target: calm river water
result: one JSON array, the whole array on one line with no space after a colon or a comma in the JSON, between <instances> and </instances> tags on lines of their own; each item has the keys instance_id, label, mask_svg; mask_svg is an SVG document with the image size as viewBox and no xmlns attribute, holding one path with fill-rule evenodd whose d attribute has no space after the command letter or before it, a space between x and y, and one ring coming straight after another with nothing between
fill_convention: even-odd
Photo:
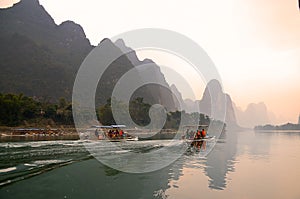
<instances>
[{"instance_id":1,"label":"calm river water","mask_svg":"<svg viewBox=\"0 0 300 199\"><path fill-rule=\"evenodd\" d=\"M206 158L200 158L197 150L186 149L188 151L172 164L160 170L151 173L135 174L124 173L103 165L92 156L85 148L82 141L52 141L0 143L0 198L6 199L13 198L31 199L38 198L63 198L117 198L121 199L168 198L181 199L185 198L248 199L263 199L267 198L278 199L300 199L299 183L300 177L300 132L260 132L246 131L244 132L226 132L217 142L216 146ZM146 153L150 150L155 150L169 141L139 141L134 151L140 153Z\"/></svg>"}]
</instances>

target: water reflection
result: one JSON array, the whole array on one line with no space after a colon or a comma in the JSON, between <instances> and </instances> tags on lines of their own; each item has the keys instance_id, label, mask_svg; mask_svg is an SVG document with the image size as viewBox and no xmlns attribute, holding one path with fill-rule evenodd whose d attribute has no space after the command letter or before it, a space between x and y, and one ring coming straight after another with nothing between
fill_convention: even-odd
<instances>
[{"instance_id":1,"label":"water reflection","mask_svg":"<svg viewBox=\"0 0 300 199\"><path fill-rule=\"evenodd\" d=\"M106 177L107 176L114 176L120 174L118 173L122 173L120 171L112 168L104 165L104 169Z\"/></svg>"},{"instance_id":2,"label":"water reflection","mask_svg":"<svg viewBox=\"0 0 300 199\"><path fill-rule=\"evenodd\" d=\"M189 176L184 173L189 168L193 169L192 175L198 176L197 182L191 182L191 184L198 184L198 181L206 181L206 187L208 182L211 189L224 189L226 186L226 176L228 172L234 170L234 156L236 152L236 143L237 138L235 133L225 133L218 142L215 148L206 159L201 158L201 153L204 153L210 146L211 142L202 141L194 143L193 146L189 146L187 152L178 160L167 167L155 172L138 174L130 174L121 172L104 165L93 159L83 161L53 170L26 180L22 180L4 187L0 191L1 198L35 198L42 195L46 198L60 198L65 196L68 198L103 198L167 198L167 192L170 188L181 189L184 187L179 183L181 179ZM63 148L59 145L47 145L40 148L35 148L36 152L42 149L49 150L59 150L63 153L68 153L67 148ZM148 149L153 142L145 142L144 148ZM204 176L200 176L202 171L209 179ZM29 189L35 190L31 192L25 191ZM42 188L40 184L46 185ZM68 147L76 147L72 145Z\"/></svg>"},{"instance_id":3,"label":"water reflection","mask_svg":"<svg viewBox=\"0 0 300 199\"><path fill-rule=\"evenodd\" d=\"M219 140L218 143L208 156L206 161L204 164L206 165L205 170L206 175L209 177L209 187L213 189L215 189L222 190L226 188L226 177L229 171L230 172L234 172L235 157L237 150L237 133L233 131L229 132L224 132L222 136Z\"/></svg>"},{"instance_id":4,"label":"water reflection","mask_svg":"<svg viewBox=\"0 0 300 199\"><path fill-rule=\"evenodd\" d=\"M124 173L110 168L93 159L83 159L79 157L88 155L83 149L79 142L70 142L62 141L56 144L47 142L20 143L10 144L8 149L7 144L0 145L2 154L8 154L3 160L7 162L0 170L2 177L6 177L14 172L4 168L16 167L16 172L22 167L29 169L33 167L39 172L41 164L49 166L44 173L30 178L21 179L16 182L0 187L0 198L122 198L198 198L202 196L209 198L244 198L249 195L249 198L299 198L300 194L297 187L300 176L300 161L299 157L300 145L300 134L267 133L239 132L227 131L218 141L216 145L207 158L201 158L201 154L205 142L196 147L190 147L186 153L177 161L167 167L151 173L133 174ZM62 160L75 163L59 168L55 166ZM152 142L143 142L143 149L152 146ZM18 159L15 165L9 157ZM23 170L17 174L22 175ZM205 143L208 148L209 142ZM28 158L27 154L33 155ZM257 186L248 186L253 184Z\"/></svg>"},{"instance_id":5,"label":"water reflection","mask_svg":"<svg viewBox=\"0 0 300 199\"><path fill-rule=\"evenodd\" d=\"M300 130L274 130L266 131L262 130L260 131L255 131L255 135L258 136L262 135L265 136L279 136L277 135L284 136L295 137L299 138L300 136Z\"/></svg>"},{"instance_id":6,"label":"water reflection","mask_svg":"<svg viewBox=\"0 0 300 199\"><path fill-rule=\"evenodd\" d=\"M215 140L217 142L214 148L206 158L201 154L206 152L207 148L210 148L210 146L215 144L210 141L201 141L192 143L188 146L187 151L184 156L171 166L173 172L169 180L169 185L176 189L176 188L184 186L189 187L195 187L195 189L198 189L206 184L207 187L213 190L224 190L227 185L227 177L229 172L235 172L235 165L237 162L236 157L237 151L238 133L234 131L227 132L223 132L219 139ZM199 176L196 178L193 176Z\"/></svg>"}]
</instances>

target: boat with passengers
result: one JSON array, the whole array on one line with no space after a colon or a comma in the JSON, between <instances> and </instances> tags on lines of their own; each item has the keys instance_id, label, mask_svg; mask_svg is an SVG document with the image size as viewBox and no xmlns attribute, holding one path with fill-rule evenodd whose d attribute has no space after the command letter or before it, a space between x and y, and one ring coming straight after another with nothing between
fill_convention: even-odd
<instances>
[{"instance_id":1,"label":"boat with passengers","mask_svg":"<svg viewBox=\"0 0 300 199\"><path fill-rule=\"evenodd\" d=\"M92 126L91 129L93 129L94 133L94 136L99 140L107 140L112 142L129 141L138 141L138 136L134 136L130 134L126 131L126 126L124 125L110 125L108 126Z\"/></svg>"},{"instance_id":2,"label":"boat with passengers","mask_svg":"<svg viewBox=\"0 0 300 199\"><path fill-rule=\"evenodd\" d=\"M208 125L188 125L183 127L183 132L182 139L183 139L188 142L203 141L210 141L215 140L215 136L209 136L207 133L208 129Z\"/></svg>"}]
</instances>

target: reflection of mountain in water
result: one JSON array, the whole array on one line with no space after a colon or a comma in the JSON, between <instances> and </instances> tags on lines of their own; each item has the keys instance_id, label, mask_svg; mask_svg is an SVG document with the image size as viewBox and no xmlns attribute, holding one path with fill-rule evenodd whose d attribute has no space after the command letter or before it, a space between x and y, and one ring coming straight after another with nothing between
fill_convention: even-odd
<instances>
[{"instance_id":1,"label":"reflection of mountain in water","mask_svg":"<svg viewBox=\"0 0 300 199\"><path fill-rule=\"evenodd\" d=\"M192 159L184 155L179 160L168 166L155 172L138 174L130 174L121 172L105 166L94 159L84 159L82 162L82 156L88 156L82 145L80 145L76 142L63 142L62 140L61 144L49 145L46 143L36 143L40 145L33 147L23 147L24 155L31 152L34 154L38 151L43 151L46 153L41 153L37 160L46 160L51 163L46 173L37 173L35 177L18 180L14 183L9 184L0 191L0 195L4 198L35 198L40 195L44 198L70 198L92 198L104 196L107 198L166 198L165 191L169 189L172 185L171 181L175 182L179 180L183 174L183 170L193 164L190 160L197 159L197 154L192 155ZM223 134L220 140L225 142L217 143L216 148L211 152L206 161L202 160L196 165L205 164L204 170L206 174L210 179L209 187L213 189L222 189L226 188L226 177L229 171L234 171L234 157L236 153L237 136L233 131L225 135ZM53 165L52 158L55 160L58 158L70 162L70 157L72 157L73 164L69 164L63 167L58 168L63 165ZM19 158L17 165L25 165L28 161L25 155L24 158ZM144 142L145 146L149 146L149 142ZM14 152L19 148L15 148L10 151ZM110 155L113 150L109 150ZM78 150L83 152L79 154ZM158 157L158 161L162 157ZM35 190L33 191L25 191L27 190ZM6 162L11 164L11 161Z\"/></svg>"},{"instance_id":2,"label":"reflection of mountain in water","mask_svg":"<svg viewBox=\"0 0 300 199\"><path fill-rule=\"evenodd\" d=\"M216 145L212 152L208 155L207 160L205 163L206 167L205 169L206 175L210 178L210 182L209 187L213 189L218 189L222 190L227 187L226 186L227 182L226 181L226 177L229 171L234 171L235 156L237 151L237 134L234 132L231 132L222 134L221 138Z\"/></svg>"}]
</instances>

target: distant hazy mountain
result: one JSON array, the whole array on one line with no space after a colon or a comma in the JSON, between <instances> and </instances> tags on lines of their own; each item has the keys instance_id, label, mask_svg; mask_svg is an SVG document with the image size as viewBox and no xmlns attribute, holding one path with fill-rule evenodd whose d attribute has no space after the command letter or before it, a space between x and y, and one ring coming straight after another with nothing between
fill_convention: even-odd
<instances>
[{"instance_id":1,"label":"distant hazy mountain","mask_svg":"<svg viewBox=\"0 0 300 199\"><path fill-rule=\"evenodd\" d=\"M276 116L268 110L266 105L262 102L256 104L254 103L249 104L245 111L244 111L240 108L235 106L234 104L235 109L234 107L237 116L237 120L238 124L244 127L252 128L255 126L268 124L273 123L276 121Z\"/></svg>"},{"instance_id":2,"label":"distant hazy mountain","mask_svg":"<svg viewBox=\"0 0 300 199\"><path fill-rule=\"evenodd\" d=\"M176 109L179 111L187 110L185 108L186 103L183 100L182 95L174 84L172 84L171 87L170 87L173 94L172 97L173 95L173 100L175 104Z\"/></svg>"},{"instance_id":3,"label":"distant hazy mountain","mask_svg":"<svg viewBox=\"0 0 300 199\"><path fill-rule=\"evenodd\" d=\"M175 86L171 86L173 92L183 104L183 110L189 113L195 112L199 109L201 113L203 113L215 119L224 121L232 128L240 128L237 124L235 112L233 107L233 103L229 94L224 93L222 88L218 80L211 80L207 85L204 92L201 100L196 100L196 101L189 99L182 100L182 96L181 96L179 91L177 90Z\"/></svg>"},{"instance_id":4,"label":"distant hazy mountain","mask_svg":"<svg viewBox=\"0 0 300 199\"><path fill-rule=\"evenodd\" d=\"M194 100L189 99L185 99L184 102L184 110L189 113L195 112L195 111L200 109L199 106L199 100L194 101Z\"/></svg>"},{"instance_id":5,"label":"distant hazy mountain","mask_svg":"<svg viewBox=\"0 0 300 199\"><path fill-rule=\"evenodd\" d=\"M278 123L278 119L275 114L268 110L266 106L263 102L257 104L253 103L249 104L246 110L244 111L233 102L229 94L224 93L220 84L217 80L211 80L207 85L202 98L200 101L195 101L188 99L183 100L183 106L185 111L189 113L194 112L200 107L200 112L210 116L217 119L222 119L222 115L217 114L224 112L224 108L226 107L226 114L225 121L229 126L234 127L240 127L252 128L255 126L261 125ZM212 116L212 106L216 111L216 115ZM178 98L182 98L180 94ZM222 106L226 103L226 106ZM173 92L175 90L173 87ZM178 93L180 92L176 91Z\"/></svg>"},{"instance_id":6,"label":"distant hazy mountain","mask_svg":"<svg viewBox=\"0 0 300 199\"><path fill-rule=\"evenodd\" d=\"M205 114L211 116L215 119L222 120L224 119L228 126L234 127L238 127L237 125L236 118L231 98L228 94L224 93L222 88L218 80L211 80L207 85L202 98L200 102L200 111ZM225 118L223 118L224 116L222 113L226 112ZM214 111L215 115L212 115ZM215 111L211 110L215 109Z\"/></svg>"}]
</instances>

